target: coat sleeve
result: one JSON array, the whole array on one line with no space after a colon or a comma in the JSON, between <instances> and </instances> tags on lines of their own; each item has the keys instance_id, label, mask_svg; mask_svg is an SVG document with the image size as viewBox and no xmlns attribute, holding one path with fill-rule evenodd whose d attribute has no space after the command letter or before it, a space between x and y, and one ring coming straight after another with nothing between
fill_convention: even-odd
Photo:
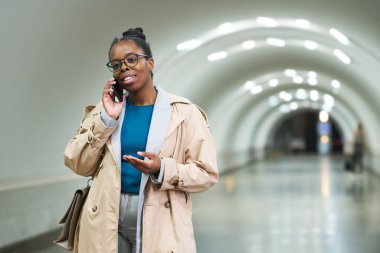
<instances>
[{"instance_id":1,"label":"coat sleeve","mask_svg":"<svg viewBox=\"0 0 380 253\"><path fill-rule=\"evenodd\" d=\"M185 163L179 163L173 158L163 158L165 166L164 179L160 189L163 190L168 190L172 189L176 190L180 190L188 192L201 192L206 190L216 183L217 183L219 176L217 166L216 152L213 140L208 126L207 119L204 112L199 109L196 105L191 104L191 110L188 117L185 120L185 132L184 136L186 145L185 150Z\"/></svg>"},{"instance_id":2,"label":"coat sleeve","mask_svg":"<svg viewBox=\"0 0 380 253\"><path fill-rule=\"evenodd\" d=\"M107 128L100 117L100 112L102 108L102 104L98 104L96 107L92 105L85 108L79 130L78 130L76 135L69 141L64 152L64 161L65 165L78 174L84 176L93 176L96 172L101 160L106 143L110 136L117 127L117 125L112 127Z\"/></svg>"}]
</instances>

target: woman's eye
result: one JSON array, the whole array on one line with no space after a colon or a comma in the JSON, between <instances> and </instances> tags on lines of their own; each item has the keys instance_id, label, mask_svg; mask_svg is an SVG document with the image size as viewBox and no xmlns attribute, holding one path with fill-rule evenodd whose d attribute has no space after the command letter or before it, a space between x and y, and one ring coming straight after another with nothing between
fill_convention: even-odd
<instances>
[{"instance_id":1,"label":"woman's eye","mask_svg":"<svg viewBox=\"0 0 380 253\"><path fill-rule=\"evenodd\" d=\"M113 69L119 69L121 65L121 63L113 63L112 66Z\"/></svg>"},{"instance_id":2,"label":"woman's eye","mask_svg":"<svg viewBox=\"0 0 380 253\"><path fill-rule=\"evenodd\" d=\"M135 63L137 59L137 57L133 56L127 58L128 63Z\"/></svg>"}]
</instances>

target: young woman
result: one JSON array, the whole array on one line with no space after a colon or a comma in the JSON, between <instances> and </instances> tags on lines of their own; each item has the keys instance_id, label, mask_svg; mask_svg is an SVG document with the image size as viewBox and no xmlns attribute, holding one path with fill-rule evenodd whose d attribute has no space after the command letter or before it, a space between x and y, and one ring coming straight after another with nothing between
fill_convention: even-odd
<instances>
[{"instance_id":1,"label":"young woman","mask_svg":"<svg viewBox=\"0 0 380 253\"><path fill-rule=\"evenodd\" d=\"M92 176L93 180L90 191L82 211L75 238L75 252L109 253L116 252L124 253L129 252L151 253L156 252L196 252L192 221L192 203L190 193L205 191L218 181L215 147L208 126L206 114L198 107L185 98L170 94L158 86L153 85L153 76L154 62L151 51L141 28L135 28L124 32L122 38L113 39L109 52L109 61L107 65L113 73L113 78L105 84L100 104L86 106L78 133L69 141L64 154L65 165L81 176ZM115 85L126 91L120 102L115 97Z\"/></svg>"}]
</instances>

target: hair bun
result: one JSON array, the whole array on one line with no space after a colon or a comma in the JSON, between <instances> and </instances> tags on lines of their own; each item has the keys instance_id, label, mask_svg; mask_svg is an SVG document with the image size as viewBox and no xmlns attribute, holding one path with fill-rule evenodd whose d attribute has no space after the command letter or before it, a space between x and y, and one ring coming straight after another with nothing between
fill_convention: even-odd
<instances>
[{"instance_id":1,"label":"hair bun","mask_svg":"<svg viewBox=\"0 0 380 253\"><path fill-rule=\"evenodd\" d=\"M140 27L136 27L138 28L131 28L124 32L123 33L123 38L130 37L136 37L141 39L145 41L146 41L146 37L143 32L143 29Z\"/></svg>"}]
</instances>

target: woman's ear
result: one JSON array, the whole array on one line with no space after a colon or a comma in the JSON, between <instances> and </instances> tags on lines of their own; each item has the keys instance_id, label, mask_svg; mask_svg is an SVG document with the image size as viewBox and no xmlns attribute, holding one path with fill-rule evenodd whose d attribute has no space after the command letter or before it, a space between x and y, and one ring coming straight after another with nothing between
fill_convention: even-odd
<instances>
[{"instance_id":1,"label":"woman's ear","mask_svg":"<svg viewBox=\"0 0 380 253\"><path fill-rule=\"evenodd\" d=\"M154 68L154 59L153 58L149 58L147 64L148 62L148 67L150 72L152 72Z\"/></svg>"}]
</instances>

